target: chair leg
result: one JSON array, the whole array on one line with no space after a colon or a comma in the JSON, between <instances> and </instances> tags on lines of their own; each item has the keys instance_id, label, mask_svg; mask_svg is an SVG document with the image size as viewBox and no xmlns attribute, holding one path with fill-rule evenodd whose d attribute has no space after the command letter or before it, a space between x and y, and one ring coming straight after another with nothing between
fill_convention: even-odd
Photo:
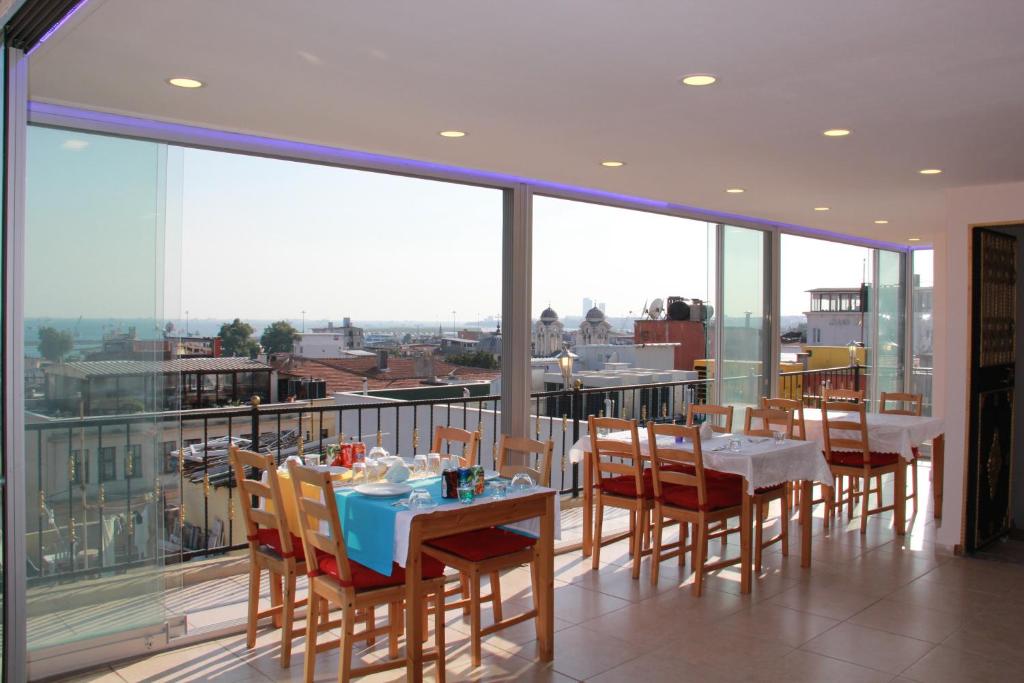
<instances>
[{"instance_id":1,"label":"chair leg","mask_svg":"<svg viewBox=\"0 0 1024 683\"><path fill-rule=\"evenodd\" d=\"M460 581L460 596L462 600L469 596L469 584L468 579L465 574L460 574L459 583ZM470 611L469 606L467 605L463 607L463 616L469 615Z\"/></svg>"},{"instance_id":2,"label":"chair leg","mask_svg":"<svg viewBox=\"0 0 1024 683\"><path fill-rule=\"evenodd\" d=\"M918 459L914 458L910 464L913 495L913 510L916 515L918 509Z\"/></svg>"},{"instance_id":3,"label":"chair leg","mask_svg":"<svg viewBox=\"0 0 1024 683\"><path fill-rule=\"evenodd\" d=\"M661 559L661 551L663 532L663 523L661 514L656 514L654 518L653 540L650 578L652 585L656 586L659 578L659 571ZM682 537L682 528L679 533ZM682 547L680 551L682 554Z\"/></svg>"},{"instance_id":4,"label":"chair leg","mask_svg":"<svg viewBox=\"0 0 1024 683\"><path fill-rule=\"evenodd\" d=\"M637 509L635 513L637 521L633 536L633 543L635 550L632 559L632 578L635 580L639 578L641 565L642 555L643 540L646 528L646 511L642 509Z\"/></svg>"},{"instance_id":5,"label":"chair leg","mask_svg":"<svg viewBox=\"0 0 1024 683\"><path fill-rule=\"evenodd\" d=\"M403 615L401 603L392 602L387 605L388 611L388 634L389 658L394 659L398 657L399 647L399 639L398 624L403 620Z\"/></svg>"},{"instance_id":6,"label":"chair leg","mask_svg":"<svg viewBox=\"0 0 1024 683\"><path fill-rule=\"evenodd\" d=\"M480 667L481 661L481 627L480 600L481 586L479 573L474 572L469 578L470 588L470 600L471 642L472 668Z\"/></svg>"},{"instance_id":7,"label":"chair leg","mask_svg":"<svg viewBox=\"0 0 1024 683\"><path fill-rule=\"evenodd\" d=\"M322 602L310 589L307 611L307 617L305 643L304 668L304 683L312 683L315 677L316 645L318 632L317 623L318 612L321 611Z\"/></svg>"},{"instance_id":8,"label":"chair leg","mask_svg":"<svg viewBox=\"0 0 1024 683\"><path fill-rule=\"evenodd\" d=\"M261 569L253 562L251 561L249 575L249 593L247 627L247 649L253 649L255 646L261 575Z\"/></svg>"},{"instance_id":9,"label":"chair leg","mask_svg":"<svg viewBox=\"0 0 1024 683\"><path fill-rule=\"evenodd\" d=\"M757 572L761 572L762 566L763 538L763 506L761 503L754 505L755 511L755 526L754 553L755 554L754 561L755 568Z\"/></svg>"},{"instance_id":10,"label":"chair leg","mask_svg":"<svg viewBox=\"0 0 1024 683\"><path fill-rule=\"evenodd\" d=\"M319 606L322 608L319 613L319 617L321 626L326 626L329 621L330 615L329 616L330 607L328 601L315 598L323 603Z\"/></svg>"},{"instance_id":11,"label":"chair leg","mask_svg":"<svg viewBox=\"0 0 1024 683\"><path fill-rule=\"evenodd\" d=\"M707 556L707 538L708 532L707 525L702 519L696 524L695 535L695 541L693 549L694 556L693 563L695 575L695 579L692 591L695 597L700 597L703 589L703 580L704 568Z\"/></svg>"},{"instance_id":12,"label":"chair leg","mask_svg":"<svg viewBox=\"0 0 1024 683\"><path fill-rule=\"evenodd\" d=\"M272 606L277 607L283 605L283 598L281 581L282 577L272 572L268 572L270 581L270 588L271 602ZM282 625L282 617L281 610L277 610L272 617L272 622L275 628L280 628Z\"/></svg>"},{"instance_id":13,"label":"chair leg","mask_svg":"<svg viewBox=\"0 0 1024 683\"><path fill-rule=\"evenodd\" d=\"M497 623L503 620L502 611L501 593L500 582L500 573L495 571L490 573L489 579L493 617L494 622Z\"/></svg>"},{"instance_id":14,"label":"chair leg","mask_svg":"<svg viewBox=\"0 0 1024 683\"><path fill-rule=\"evenodd\" d=\"M351 605L347 605L343 608L342 619L339 660L338 679L339 683L348 683L352 677L352 650L354 642L354 622L357 618L356 611Z\"/></svg>"},{"instance_id":15,"label":"chair leg","mask_svg":"<svg viewBox=\"0 0 1024 683\"><path fill-rule=\"evenodd\" d=\"M834 510L834 504L835 488L823 485L822 486L823 497L825 500L825 513L823 521L823 526L827 531L830 527L830 523Z\"/></svg>"},{"instance_id":16,"label":"chair leg","mask_svg":"<svg viewBox=\"0 0 1024 683\"><path fill-rule=\"evenodd\" d=\"M629 537L629 556L632 557L638 552L635 541L637 525L637 519L639 515L638 511L634 510L630 510Z\"/></svg>"},{"instance_id":17,"label":"chair leg","mask_svg":"<svg viewBox=\"0 0 1024 683\"><path fill-rule=\"evenodd\" d=\"M598 495L595 507L595 513L596 517L594 525L595 529L592 547L592 552L591 556L592 562L592 569L596 571L599 567L603 535L602 535L604 508L600 495Z\"/></svg>"},{"instance_id":18,"label":"chair leg","mask_svg":"<svg viewBox=\"0 0 1024 683\"><path fill-rule=\"evenodd\" d=\"M376 606L371 606L366 608L364 613L367 629L372 631L376 625ZM376 641L376 636L369 636L366 640L367 646L373 646Z\"/></svg>"},{"instance_id":19,"label":"chair leg","mask_svg":"<svg viewBox=\"0 0 1024 683\"><path fill-rule=\"evenodd\" d=\"M876 477L876 484L877 488L876 497L876 507L882 507L883 503L883 497L882 484L883 482L881 474Z\"/></svg>"},{"instance_id":20,"label":"chair leg","mask_svg":"<svg viewBox=\"0 0 1024 683\"><path fill-rule=\"evenodd\" d=\"M446 660L445 649L445 630L444 587L442 586L435 595L435 644L438 654L436 676L437 683L445 683L446 672L445 669ZM399 616L401 622L401 610Z\"/></svg>"},{"instance_id":21,"label":"chair leg","mask_svg":"<svg viewBox=\"0 0 1024 683\"><path fill-rule=\"evenodd\" d=\"M284 578L284 586L282 616L281 643L281 668L289 668L290 664L292 645L292 632L295 613L296 576L293 572Z\"/></svg>"},{"instance_id":22,"label":"chair leg","mask_svg":"<svg viewBox=\"0 0 1024 683\"><path fill-rule=\"evenodd\" d=\"M781 514L781 545L783 558L789 556L789 526L791 514L790 502L788 497L784 497L780 502L782 507Z\"/></svg>"},{"instance_id":23,"label":"chair leg","mask_svg":"<svg viewBox=\"0 0 1024 683\"><path fill-rule=\"evenodd\" d=\"M865 535L866 533L868 514L868 501L870 478L869 476L864 476L864 491L862 503L860 533Z\"/></svg>"},{"instance_id":24,"label":"chair leg","mask_svg":"<svg viewBox=\"0 0 1024 683\"><path fill-rule=\"evenodd\" d=\"M688 531L689 523L680 521L679 524L679 540L680 544L677 562L678 566L681 567L685 566L685 559L686 553L685 548L688 535Z\"/></svg>"}]
</instances>

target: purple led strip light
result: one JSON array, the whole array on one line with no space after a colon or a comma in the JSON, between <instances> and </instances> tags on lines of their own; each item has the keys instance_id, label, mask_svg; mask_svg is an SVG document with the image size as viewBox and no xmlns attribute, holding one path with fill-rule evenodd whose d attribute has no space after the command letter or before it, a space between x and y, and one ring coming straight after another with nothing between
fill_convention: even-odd
<instances>
[{"instance_id":1,"label":"purple led strip light","mask_svg":"<svg viewBox=\"0 0 1024 683\"><path fill-rule=\"evenodd\" d=\"M841 240L866 246L898 251L908 251L907 245L893 243L805 226L773 221L636 196L507 174L367 152L213 129L32 101L29 105L29 113L86 121L142 131L157 139L169 136L183 139L182 144L193 143L218 148L240 146L247 149L262 148L269 153L277 153L291 158L311 155L345 164L369 163L405 170L414 175L456 174L471 183L474 178L504 185L520 183L555 193L566 192L581 198L612 200L622 204L663 209L715 218L724 223L737 221L767 229L778 227L805 235Z\"/></svg>"},{"instance_id":2,"label":"purple led strip light","mask_svg":"<svg viewBox=\"0 0 1024 683\"><path fill-rule=\"evenodd\" d=\"M41 36L37 43L26 53L30 55L40 46L44 43L63 26L83 7L90 1L88 0L80 0L76 5L55 24Z\"/></svg>"}]
</instances>

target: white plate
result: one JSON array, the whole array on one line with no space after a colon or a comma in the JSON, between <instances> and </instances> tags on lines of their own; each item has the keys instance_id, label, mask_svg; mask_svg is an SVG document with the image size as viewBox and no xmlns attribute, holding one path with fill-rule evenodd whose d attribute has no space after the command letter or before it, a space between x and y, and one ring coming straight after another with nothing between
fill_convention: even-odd
<instances>
[{"instance_id":1,"label":"white plate","mask_svg":"<svg viewBox=\"0 0 1024 683\"><path fill-rule=\"evenodd\" d=\"M412 487L406 484L397 484L382 482L380 483L364 484L356 486L354 490L359 493L370 496L385 497L393 497L407 494L412 491Z\"/></svg>"},{"instance_id":2,"label":"white plate","mask_svg":"<svg viewBox=\"0 0 1024 683\"><path fill-rule=\"evenodd\" d=\"M350 469L340 466L318 465L314 469L319 472L327 472L333 475L338 475L347 473Z\"/></svg>"},{"instance_id":3,"label":"white plate","mask_svg":"<svg viewBox=\"0 0 1024 683\"><path fill-rule=\"evenodd\" d=\"M485 481L490 481L501 477L500 472L492 470L485 470L484 477Z\"/></svg>"}]
</instances>

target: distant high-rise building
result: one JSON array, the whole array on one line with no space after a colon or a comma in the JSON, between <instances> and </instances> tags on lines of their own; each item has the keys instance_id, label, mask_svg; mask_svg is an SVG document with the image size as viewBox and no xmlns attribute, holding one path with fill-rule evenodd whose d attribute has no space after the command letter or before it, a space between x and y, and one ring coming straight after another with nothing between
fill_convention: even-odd
<instances>
[{"instance_id":1,"label":"distant high-rise building","mask_svg":"<svg viewBox=\"0 0 1024 683\"><path fill-rule=\"evenodd\" d=\"M606 304L605 302L601 302L597 304L598 309L603 313L606 313Z\"/></svg>"},{"instance_id":2,"label":"distant high-rise building","mask_svg":"<svg viewBox=\"0 0 1024 683\"><path fill-rule=\"evenodd\" d=\"M584 297L582 300L582 315L585 317L587 313L594 305L593 299Z\"/></svg>"}]
</instances>

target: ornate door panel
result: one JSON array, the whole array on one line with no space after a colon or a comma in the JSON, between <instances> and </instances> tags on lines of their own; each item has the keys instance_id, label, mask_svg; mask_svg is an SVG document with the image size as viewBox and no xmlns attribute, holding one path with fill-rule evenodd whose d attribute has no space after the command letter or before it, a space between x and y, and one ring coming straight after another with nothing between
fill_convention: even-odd
<instances>
[{"instance_id":1,"label":"ornate door panel","mask_svg":"<svg viewBox=\"0 0 1024 683\"><path fill-rule=\"evenodd\" d=\"M1008 532L1010 524L1010 499L1014 407L1017 241L1016 237L986 229L974 229L973 236L972 309L971 426L968 471L968 505L965 535L965 550L972 551L978 549Z\"/></svg>"}]
</instances>

